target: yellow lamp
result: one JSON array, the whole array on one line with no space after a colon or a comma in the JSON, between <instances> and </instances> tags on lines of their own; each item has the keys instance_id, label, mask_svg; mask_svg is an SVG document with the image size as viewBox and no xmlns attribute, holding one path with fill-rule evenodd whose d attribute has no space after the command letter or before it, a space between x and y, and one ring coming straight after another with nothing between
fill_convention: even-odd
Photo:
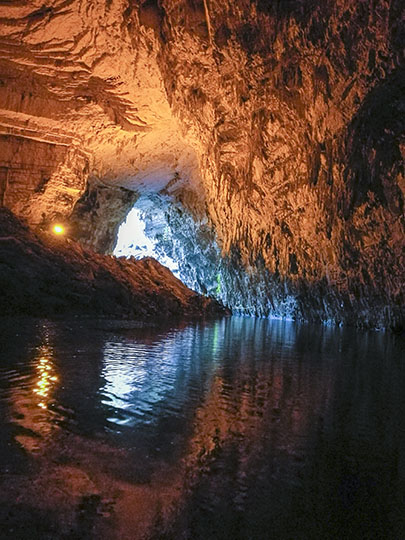
<instances>
[{"instance_id":1,"label":"yellow lamp","mask_svg":"<svg viewBox=\"0 0 405 540\"><path fill-rule=\"evenodd\" d=\"M64 227L62 225L56 224L55 224L53 228L53 231L55 235L63 235L64 233Z\"/></svg>"}]
</instances>

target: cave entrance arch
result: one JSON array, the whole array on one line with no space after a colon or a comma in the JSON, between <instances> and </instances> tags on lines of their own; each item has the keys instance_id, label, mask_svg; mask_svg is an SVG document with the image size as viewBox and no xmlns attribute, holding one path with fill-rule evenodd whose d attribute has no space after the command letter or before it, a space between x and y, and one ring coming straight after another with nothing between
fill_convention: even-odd
<instances>
[{"instance_id":1,"label":"cave entrance arch","mask_svg":"<svg viewBox=\"0 0 405 540\"><path fill-rule=\"evenodd\" d=\"M274 285L265 270L259 275L245 269L238 250L232 249L228 255L223 254L218 244L215 231L205 211L203 200L191 192L181 191L180 195L168 192L167 186L156 190L147 192L120 186L112 186L93 179L89 182L85 192L74 208L70 223L75 239L98 252L118 256L151 256L170 268L185 285L198 293L214 297L234 312L249 315L270 316L281 305L284 315L289 315L291 311L290 303L285 307L273 297L271 305L267 296ZM182 201L187 198L187 205Z\"/></svg>"},{"instance_id":2,"label":"cave entrance arch","mask_svg":"<svg viewBox=\"0 0 405 540\"><path fill-rule=\"evenodd\" d=\"M212 296L221 299L221 285L220 270L222 262L222 257L213 230L205 216L195 217L184 205L170 197L156 193L141 196L133 205L119 227L113 254L119 256L141 258L145 256L151 256L170 269L183 283L196 292Z\"/></svg>"}]
</instances>

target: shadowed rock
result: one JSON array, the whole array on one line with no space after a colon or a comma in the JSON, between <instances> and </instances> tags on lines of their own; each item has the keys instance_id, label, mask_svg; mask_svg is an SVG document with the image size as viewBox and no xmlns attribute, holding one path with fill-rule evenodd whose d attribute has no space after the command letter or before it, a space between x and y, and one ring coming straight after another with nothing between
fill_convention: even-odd
<instances>
[{"instance_id":1,"label":"shadowed rock","mask_svg":"<svg viewBox=\"0 0 405 540\"><path fill-rule=\"evenodd\" d=\"M187 288L166 268L150 257L137 261L97 254L70 239L52 238L49 234L39 238L27 228L8 210L0 208L0 287L1 291L0 310L2 314L26 314L42 316L71 313L142 318L176 316L200 316L226 313L225 309L215 300L201 296Z\"/></svg>"}]
</instances>

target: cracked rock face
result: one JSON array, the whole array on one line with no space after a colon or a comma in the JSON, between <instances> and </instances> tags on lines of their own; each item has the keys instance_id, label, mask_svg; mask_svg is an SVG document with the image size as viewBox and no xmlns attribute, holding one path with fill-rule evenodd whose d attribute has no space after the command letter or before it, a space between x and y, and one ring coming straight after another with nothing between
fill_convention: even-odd
<instances>
[{"instance_id":1,"label":"cracked rock face","mask_svg":"<svg viewBox=\"0 0 405 540\"><path fill-rule=\"evenodd\" d=\"M166 210L168 234L159 244L165 252L182 251L185 280L203 290L212 291L233 307L253 313L378 326L402 326L404 318L404 216L405 6L401 0L240 0L236 2L213 0L21 0L0 6L1 29L0 94L0 201L37 228L59 217L70 219L79 239L102 251L110 251L117 226L130 206L139 197L157 199ZM187 236L189 249L182 244L181 235Z\"/></svg>"}]
</instances>

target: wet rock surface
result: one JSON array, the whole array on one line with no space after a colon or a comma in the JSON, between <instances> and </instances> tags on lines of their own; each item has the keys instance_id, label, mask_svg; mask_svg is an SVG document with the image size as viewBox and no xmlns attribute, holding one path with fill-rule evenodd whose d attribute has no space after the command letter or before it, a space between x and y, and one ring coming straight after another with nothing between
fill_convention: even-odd
<instances>
[{"instance_id":1,"label":"wet rock surface","mask_svg":"<svg viewBox=\"0 0 405 540\"><path fill-rule=\"evenodd\" d=\"M227 311L215 300L199 295L185 286L167 269L150 257L137 261L97 254L68 239L54 238L49 234L38 237L27 228L8 210L0 208L0 284L1 292L0 309L2 314L26 314L44 316L59 314L112 315L139 318L159 318L181 316L197 316L222 314Z\"/></svg>"}]
</instances>

